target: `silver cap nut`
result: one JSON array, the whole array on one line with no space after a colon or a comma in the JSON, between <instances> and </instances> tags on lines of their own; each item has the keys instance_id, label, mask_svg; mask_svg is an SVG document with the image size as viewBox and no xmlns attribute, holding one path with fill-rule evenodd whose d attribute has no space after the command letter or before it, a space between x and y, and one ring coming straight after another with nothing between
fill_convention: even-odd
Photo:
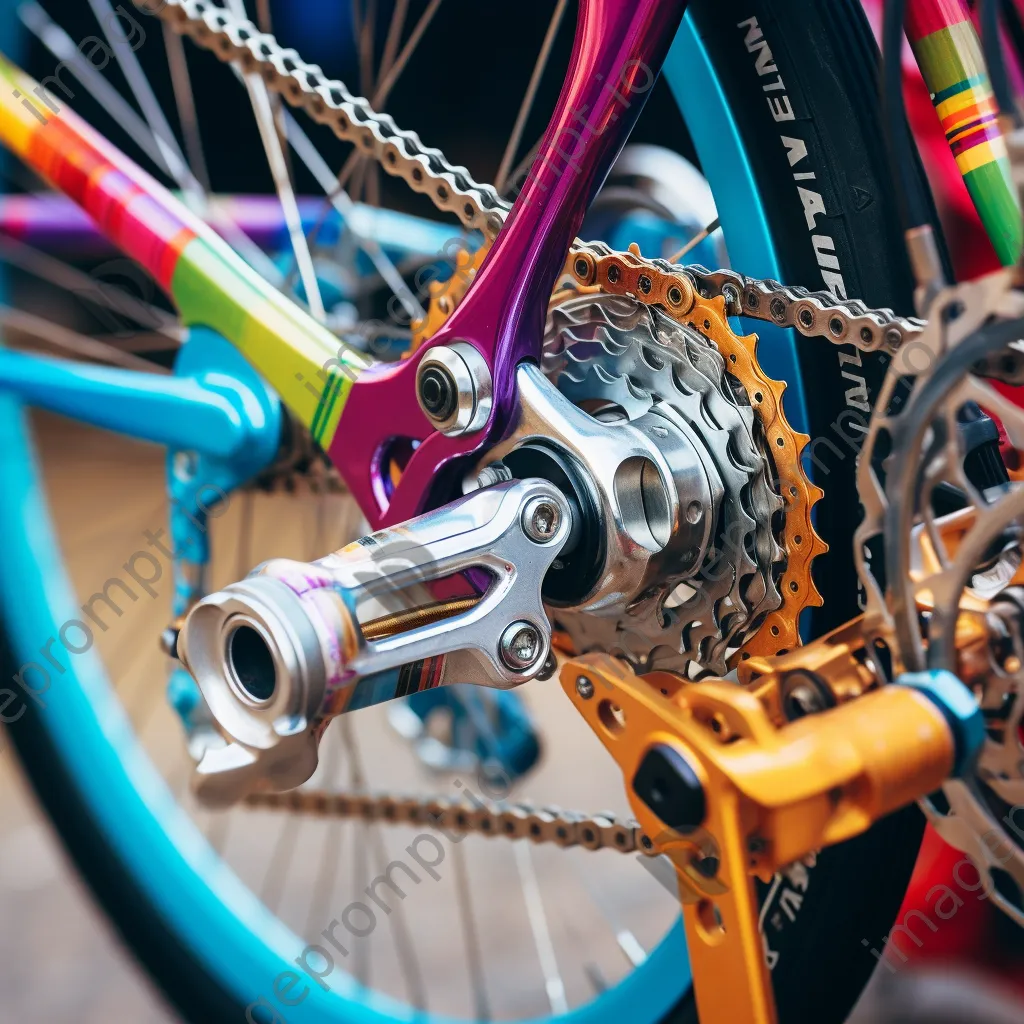
<instances>
[{"instance_id":1,"label":"silver cap nut","mask_svg":"<svg viewBox=\"0 0 1024 1024\"><path fill-rule=\"evenodd\" d=\"M523 512L522 523L524 531L531 540L541 544L548 543L558 532L562 519L562 512L558 505L546 498L536 497L527 502Z\"/></svg>"},{"instance_id":2,"label":"silver cap nut","mask_svg":"<svg viewBox=\"0 0 1024 1024\"><path fill-rule=\"evenodd\" d=\"M500 651L501 659L508 668L518 671L527 669L537 662L544 646L539 630L530 623L522 621L513 623L504 630L500 642Z\"/></svg>"}]
</instances>

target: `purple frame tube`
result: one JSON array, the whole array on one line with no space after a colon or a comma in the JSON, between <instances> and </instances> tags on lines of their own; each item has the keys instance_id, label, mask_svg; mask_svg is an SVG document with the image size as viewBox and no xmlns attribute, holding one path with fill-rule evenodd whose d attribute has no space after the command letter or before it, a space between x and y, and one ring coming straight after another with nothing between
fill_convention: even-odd
<instances>
[{"instance_id":1,"label":"purple frame tube","mask_svg":"<svg viewBox=\"0 0 1024 1024\"><path fill-rule=\"evenodd\" d=\"M411 518L425 509L433 483L452 460L469 455L498 439L513 421L517 401L515 367L523 360L538 360L547 305L556 280L589 205L628 136L659 73L686 6L686 0L581 0L572 56L560 97L536 158L506 222L462 302L441 329L409 359L395 366L375 368L353 384L329 453L374 529ZM432 346L468 341L481 353L491 371L494 400L490 419L481 431L452 438L436 431L416 400L416 373L421 358ZM387 479L389 452L395 442L418 442L394 488Z\"/></svg>"}]
</instances>

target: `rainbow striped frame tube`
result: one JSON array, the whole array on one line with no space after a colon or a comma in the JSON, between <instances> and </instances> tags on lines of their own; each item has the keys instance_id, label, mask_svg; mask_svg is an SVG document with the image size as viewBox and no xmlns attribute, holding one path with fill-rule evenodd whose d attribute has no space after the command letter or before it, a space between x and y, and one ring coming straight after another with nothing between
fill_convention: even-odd
<instances>
[{"instance_id":1,"label":"rainbow striped frame tube","mask_svg":"<svg viewBox=\"0 0 1024 1024\"><path fill-rule=\"evenodd\" d=\"M254 272L212 229L197 218L174 196L67 108L65 96L49 93L6 59L0 57L0 141L38 174L81 206L115 245L145 268L173 299L185 326L207 326L229 340L273 387L301 422L312 428L319 404L303 385L305 377L314 378L331 359L357 374L369 364L359 352L344 348L336 337Z\"/></svg>"},{"instance_id":2,"label":"rainbow striped frame tube","mask_svg":"<svg viewBox=\"0 0 1024 1024\"><path fill-rule=\"evenodd\" d=\"M954 157L975 207L1003 265L1016 263L1022 244L1022 224L1016 191L1011 180L1007 152L998 122L998 110L984 62L981 45L964 0L907 0L905 30Z\"/></svg>"}]
</instances>

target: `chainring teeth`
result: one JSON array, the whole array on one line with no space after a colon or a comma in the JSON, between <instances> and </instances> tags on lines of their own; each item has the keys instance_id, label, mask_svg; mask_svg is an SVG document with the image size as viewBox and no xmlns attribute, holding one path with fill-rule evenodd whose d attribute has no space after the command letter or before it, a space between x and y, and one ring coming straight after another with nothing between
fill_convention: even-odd
<instances>
[{"instance_id":1,"label":"chainring teeth","mask_svg":"<svg viewBox=\"0 0 1024 1024\"><path fill-rule=\"evenodd\" d=\"M445 281L431 281L428 286L428 304L423 317L415 319L411 325L412 340L410 347L403 355L407 358L444 325L448 317L465 295L490 249L490 243L485 240L473 254L463 247L458 250L451 276Z\"/></svg>"},{"instance_id":2,"label":"chainring teeth","mask_svg":"<svg viewBox=\"0 0 1024 1024\"><path fill-rule=\"evenodd\" d=\"M777 653L800 645L799 616L806 607L820 607L824 601L813 580L811 569L814 558L828 551L828 546L815 531L811 517L814 506L825 493L810 481L802 469L802 454L810 439L808 435L795 431L789 424L784 411L785 382L768 378L757 359L758 334L737 335L728 327L724 298L717 297L710 300L697 299L689 324L700 323L723 352L729 370L743 385L760 420L776 472L785 515L781 538L786 555L786 565L779 579L782 607L769 612L760 628L744 641L739 657Z\"/></svg>"},{"instance_id":3,"label":"chainring teeth","mask_svg":"<svg viewBox=\"0 0 1024 1024\"><path fill-rule=\"evenodd\" d=\"M740 508L733 512L734 529L753 538L753 560L741 544L731 585L697 610L685 602L673 611L663 607L670 589L658 595L655 614L659 618L678 619L692 612L701 616L686 634L694 639L693 652L723 670L725 650L751 621L762 624L742 640L742 652L773 654L799 645L798 619L804 608L823 604L810 572L813 559L828 550L812 526L811 511L823 494L802 472L800 457L810 438L791 429L783 410L785 383L769 379L757 361L758 334L736 335L729 323L725 296L701 297L687 274L663 261L645 261L635 245L622 254L600 244L590 243L576 254L587 262L586 275L576 274L571 253L562 278L572 285L557 294L563 301L550 305L545 327L544 363L573 401L583 401L593 383L632 419L656 400L685 399L705 430L722 438L716 450L727 458L732 472L748 477L741 489ZM431 283L427 316L413 325L412 351L439 329L466 292L491 246L487 240L473 255L460 251L451 281ZM639 329L644 337L636 356L655 383L650 392L637 386L627 373L614 373L609 364L629 355L620 338ZM685 373L681 369L659 310L669 322L685 325L697 334L684 337ZM762 471L764 456L755 459L746 439L757 423L775 480ZM592 319L582 324L570 313L572 300L595 299ZM748 402L740 402L731 387L718 384L729 377L739 382ZM653 656L654 637L641 630ZM772 524L780 510L784 521L777 531ZM760 507L767 524L753 512Z\"/></svg>"}]
</instances>

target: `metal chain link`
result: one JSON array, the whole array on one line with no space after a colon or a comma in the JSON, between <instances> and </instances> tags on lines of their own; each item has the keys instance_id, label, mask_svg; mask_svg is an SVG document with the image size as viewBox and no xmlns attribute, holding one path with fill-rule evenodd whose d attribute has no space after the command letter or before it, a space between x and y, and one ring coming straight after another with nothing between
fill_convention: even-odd
<instances>
[{"instance_id":1,"label":"metal chain link","mask_svg":"<svg viewBox=\"0 0 1024 1024\"><path fill-rule=\"evenodd\" d=\"M918 336L924 328L924 321L897 316L891 309L873 309L858 300L837 301L831 293L784 285L774 280L750 278L731 270L709 270L699 265L676 265L662 259L645 258L635 251L620 252L601 242L576 243L571 252L568 267L574 268L578 257L594 267L590 281L573 274L581 283L616 284L607 274L608 266L617 266L620 273L631 271L638 285L629 291L637 300L646 303L664 303L670 314L687 301L685 281L704 299L724 297L729 316L740 315L794 329L808 338L824 338L838 345L849 343L866 352L885 351L891 354L908 340Z\"/></svg>"},{"instance_id":2,"label":"metal chain link","mask_svg":"<svg viewBox=\"0 0 1024 1024\"><path fill-rule=\"evenodd\" d=\"M353 143L359 152L376 159L388 174L404 179L412 190L427 195L439 209L455 214L467 229L479 229L490 239L498 233L511 206L501 198L492 186L476 183L466 168L451 165L439 150L425 147L416 133L400 129L389 115L375 112L366 99L352 96L341 81L328 79L319 66L306 63L295 50L282 47L271 34L262 33L252 22L235 18L225 10L203 0L165 0L158 12L148 11L147 0L134 0L137 6L166 20L178 32L186 35L227 63L238 63L244 71L259 74L271 89L278 93L293 107L304 109L315 121L327 125L339 139Z\"/></svg>"},{"instance_id":3,"label":"metal chain link","mask_svg":"<svg viewBox=\"0 0 1024 1024\"><path fill-rule=\"evenodd\" d=\"M654 845L635 820L622 820L609 811L589 814L523 803L496 802L477 797L458 799L404 797L389 795L370 795L299 789L282 793L256 793L246 797L245 804L255 808L303 813L324 817L432 827L450 831L513 839L529 839L536 843L552 843L564 848L578 846L588 850L611 849L623 853L638 852L655 857Z\"/></svg>"}]
</instances>

